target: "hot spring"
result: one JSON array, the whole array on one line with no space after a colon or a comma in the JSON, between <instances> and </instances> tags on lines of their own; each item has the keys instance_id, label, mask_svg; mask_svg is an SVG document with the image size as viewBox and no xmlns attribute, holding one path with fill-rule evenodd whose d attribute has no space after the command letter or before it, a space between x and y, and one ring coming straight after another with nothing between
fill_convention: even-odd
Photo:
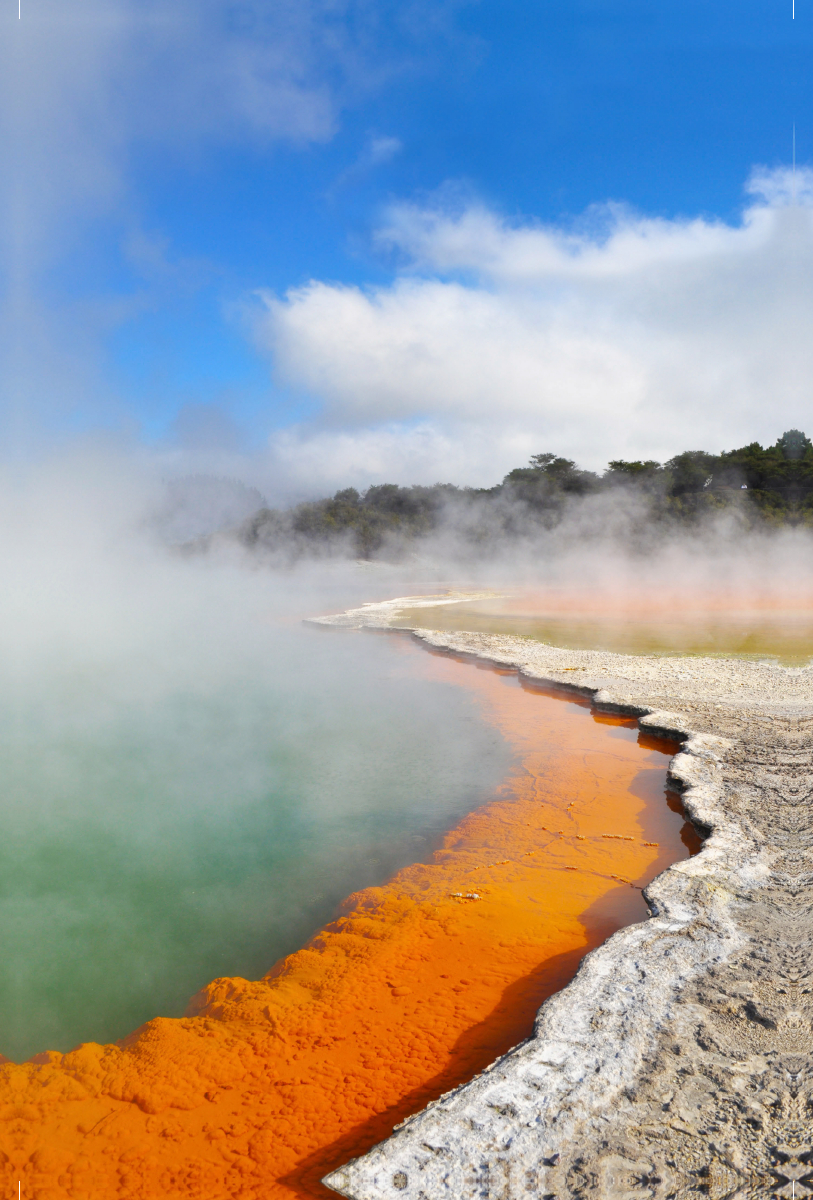
<instances>
[{"instance_id":1,"label":"hot spring","mask_svg":"<svg viewBox=\"0 0 813 1200\"><path fill-rule=\"evenodd\" d=\"M813 597L810 592L789 588L782 594L771 592L760 596L759 590L729 591L704 581L703 588L647 586L632 594L629 589L552 587L442 605L428 610L403 607L391 624L396 627L430 626L437 629L520 636L569 649L601 650L632 655L701 655L771 659L788 666L800 666L813 659Z\"/></svg>"},{"instance_id":2,"label":"hot spring","mask_svg":"<svg viewBox=\"0 0 813 1200\"><path fill-rule=\"evenodd\" d=\"M111 1194L122 1138L158 1174L190 1156L214 1171L207 1195L232 1195L234 1167L262 1178L262 1195L319 1195L321 1174L387 1133L393 1122L477 1071L530 1031L538 1004L572 977L583 954L620 926L647 918L641 888L664 867L698 847L665 778L674 744L648 742L631 720L593 714L584 701L526 692L515 677L432 654L405 634L317 628L301 619L417 589L398 568L323 563L273 571L221 548L208 555L182 555L157 544L132 515L144 509L104 481L95 495L52 487L0 495L7 514L0 538L5 577L0 597L0 1052L26 1067L0 1066L0 1074L29 1113L26 1159L58 1181L63 1162L91 1155L97 1194ZM241 1143L237 1161L213 1144L211 1105ZM54 1104L44 1116L30 1098L53 1085ZM440 606L421 622L440 624L452 609Z\"/></svg>"},{"instance_id":3,"label":"hot spring","mask_svg":"<svg viewBox=\"0 0 813 1200\"><path fill-rule=\"evenodd\" d=\"M153 1016L181 1016L191 995L217 975L261 976L281 956L304 942L349 891L383 880L402 864L426 855L437 835L486 798L506 769L511 756L497 731L485 725L465 690L427 680L388 641L368 635L331 636L293 624L251 619L242 641L227 618L219 640L194 630L163 640L145 662L50 660L45 678L7 677L0 706L0 776L4 780L0 823L0 1051L17 1061L45 1048L66 1050L82 1040L113 1041Z\"/></svg>"},{"instance_id":4,"label":"hot spring","mask_svg":"<svg viewBox=\"0 0 813 1200\"><path fill-rule=\"evenodd\" d=\"M24 562L0 613L0 775L4 781L0 820L0 1051L17 1062L44 1049L67 1050L82 1041L112 1042L155 1016L181 1016L191 996L218 975L258 978L330 920L345 895L385 880L406 863L427 860L442 834L492 796L514 760L509 737L485 717L463 670L455 683L427 669L427 655L401 638L302 626L301 614L346 606L370 583L326 574L272 575L233 564L133 553L132 546L85 565L50 559L38 578ZM435 607L421 618L437 626L518 628L530 618L511 601Z\"/></svg>"},{"instance_id":5,"label":"hot spring","mask_svg":"<svg viewBox=\"0 0 813 1200\"><path fill-rule=\"evenodd\" d=\"M144 1194L163 1194L162 1172L191 1169L179 1194L196 1194L198 1166L207 1170L207 1195L235 1195L235 1170L264 1197L322 1195L320 1176L388 1133L393 1123L478 1071L530 1032L539 1003L571 979L584 953L621 926L647 918L641 890L656 874L700 844L667 786L667 766L676 746L641 734L634 720L591 712L586 700L526 690L515 675L430 653L407 634L305 626L301 619L410 590L395 568L325 564L274 571L223 551L197 557L173 553L144 536L72 511L61 533L58 504L6 524L6 586L0 594L0 857L0 1052L25 1066L0 1065L0 1074L27 1116L21 1154L43 1186L73 1162L92 1162L95 1194L112 1194L125 1141L128 1171L141 1170ZM421 610L421 624L441 624L454 606ZM54 1099L46 1114L34 1099L46 1086Z\"/></svg>"}]
</instances>

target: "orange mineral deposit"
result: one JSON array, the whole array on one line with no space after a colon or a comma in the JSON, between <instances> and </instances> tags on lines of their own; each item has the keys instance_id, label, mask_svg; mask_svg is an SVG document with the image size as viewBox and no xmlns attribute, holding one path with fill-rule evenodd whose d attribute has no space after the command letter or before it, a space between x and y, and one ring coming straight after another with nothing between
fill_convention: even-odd
<instances>
[{"instance_id":1,"label":"orange mineral deposit","mask_svg":"<svg viewBox=\"0 0 813 1200\"><path fill-rule=\"evenodd\" d=\"M219 978L194 999L186 1019L155 1019L116 1045L86 1044L65 1055L46 1053L23 1065L0 1065L0 1172L6 1192L46 1200L66 1196L82 1200L234 1197L261 1200L332 1195L318 1182L325 1173L388 1135L395 1123L478 1071L531 1032L537 1006L571 979L583 954L619 927L647 917L640 888L666 866L696 848L676 800L665 795L666 767L675 746L638 735L634 721L591 714L586 702L525 690L515 676L436 655L395 634L399 670L417 671L471 692L484 718L496 725L515 752L514 767L494 798L451 829L428 862L407 867L384 885L350 896L337 919L258 982Z\"/></svg>"}]
</instances>

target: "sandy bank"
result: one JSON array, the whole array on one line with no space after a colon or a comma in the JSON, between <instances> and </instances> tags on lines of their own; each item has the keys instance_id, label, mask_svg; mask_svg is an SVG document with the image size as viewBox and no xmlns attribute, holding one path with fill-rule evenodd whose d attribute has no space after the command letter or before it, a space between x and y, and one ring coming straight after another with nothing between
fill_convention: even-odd
<instances>
[{"instance_id":1,"label":"sandy bank","mask_svg":"<svg viewBox=\"0 0 813 1200\"><path fill-rule=\"evenodd\" d=\"M329 1176L330 1187L358 1200L388 1197L440 1198L615 1197L810 1195L813 1021L809 959L813 919L808 914L813 876L813 821L810 810L813 745L813 670L734 660L642 657L558 649L520 638L414 630L426 643L514 668L527 678L576 688L602 709L637 714L641 725L681 736L685 745L670 769L689 813L710 835L700 856L667 869L646 891L654 917L617 934L586 960L573 984L541 1008L534 1036L479 1076L416 1116L374 1151ZM332 623L379 628L388 624L399 601L346 614Z\"/></svg>"}]
</instances>

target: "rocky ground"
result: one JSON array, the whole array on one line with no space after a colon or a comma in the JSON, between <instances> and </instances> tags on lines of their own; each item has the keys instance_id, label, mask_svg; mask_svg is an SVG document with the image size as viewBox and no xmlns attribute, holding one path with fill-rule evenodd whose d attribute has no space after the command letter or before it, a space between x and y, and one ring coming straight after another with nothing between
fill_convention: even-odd
<instances>
[{"instance_id":1,"label":"rocky ground","mask_svg":"<svg viewBox=\"0 0 813 1200\"><path fill-rule=\"evenodd\" d=\"M684 746L670 767L688 813L707 838L701 854L668 869L646 889L652 919L620 932L586 958L574 982L541 1008L534 1035L485 1072L406 1122L387 1141L324 1180L333 1189L356 1200L515 1200L574 1197L731 1198L813 1196L813 815L811 809L813 742L813 670L725 659L639 657L558 649L526 638L414 630L428 645L514 667L527 679L576 689L592 696L597 707L636 714L642 727L680 736ZM326 623L386 629L399 607L430 607L442 599L412 597L324 619Z\"/></svg>"}]
</instances>

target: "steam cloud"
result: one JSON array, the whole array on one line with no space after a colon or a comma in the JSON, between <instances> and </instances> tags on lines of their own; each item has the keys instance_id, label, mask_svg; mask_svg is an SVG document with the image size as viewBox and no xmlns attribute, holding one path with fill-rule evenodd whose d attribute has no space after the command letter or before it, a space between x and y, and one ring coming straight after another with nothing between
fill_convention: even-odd
<instances>
[{"instance_id":1,"label":"steam cloud","mask_svg":"<svg viewBox=\"0 0 813 1200\"><path fill-rule=\"evenodd\" d=\"M499 737L480 723L465 694L416 682L385 638L302 629L301 617L395 595L463 584L574 588L597 605L637 612L713 599L768 605L811 602L811 537L803 530L750 533L735 521L702 527L685 536L649 535L647 554L623 549L630 525L646 514L624 503L608 525L603 496L577 501L556 528L473 546L453 511L417 554L358 565L339 557L263 556L222 531L192 553L166 543L167 485L135 455L95 443L0 475L0 548L5 576L0 602L0 766L5 791L0 812L0 1050L15 1057L91 1039L117 1038L156 1013L179 1014L189 996L216 974L260 975L329 916L342 896L426 852L431 836L486 796L508 765ZM218 510L205 487L198 519L220 526L235 502L254 498L249 488L213 489L227 503Z\"/></svg>"},{"instance_id":2,"label":"steam cloud","mask_svg":"<svg viewBox=\"0 0 813 1200\"><path fill-rule=\"evenodd\" d=\"M47 1048L66 1049L80 1041L120 1038L154 1015L181 1015L190 996L218 974L261 975L327 920L348 891L385 879L397 865L423 855L437 833L489 793L508 763L499 734L483 726L466 692L421 681L388 640L303 628L302 617L400 591L405 582L396 570L381 568L380 579L343 562L274 573L232 553L189 558L168 547L156 534L156 515L165 511L166 487L131 456L97 446L60 454L29 469L0 472L0 548L5 582L0 596L0 771L0 1051L17 1059Z\"/></svg>"}]
</instances>

